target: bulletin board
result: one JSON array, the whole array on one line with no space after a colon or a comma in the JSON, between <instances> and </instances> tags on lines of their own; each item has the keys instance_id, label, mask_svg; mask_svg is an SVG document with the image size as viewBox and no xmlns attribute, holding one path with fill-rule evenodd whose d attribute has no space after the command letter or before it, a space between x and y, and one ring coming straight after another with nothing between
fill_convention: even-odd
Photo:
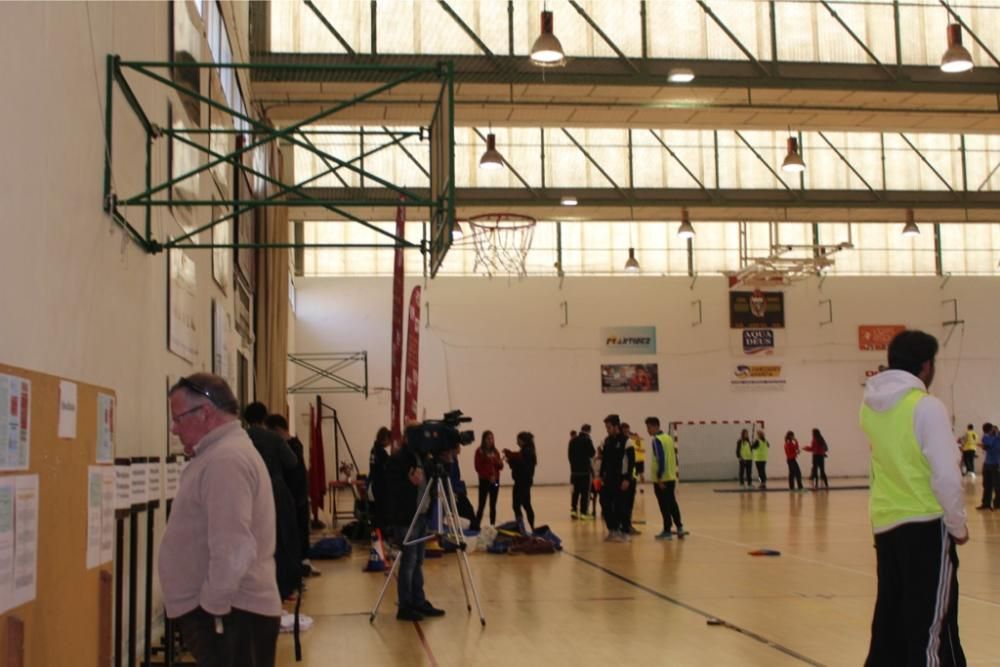
<instances>
[{"instance_id":1,"label":"bulletin board","mask_svg":"<svg viewBox=\"0 0 1000 667\"><path fill-rule=\"evenodd\" d=\"M97 464L98 422L98 394L116 396L111 390L77 382L75 438L59 438L60 378L0 364L0 373L30 380L30 457L28 470L0 470L0 477L38 475L36 588L33 600L7 610L0 617L0 665L44 665L105 666L111 661L112 585L111 562L87 569L88 509L88 469Z\"/></svg>"}]
</instances>

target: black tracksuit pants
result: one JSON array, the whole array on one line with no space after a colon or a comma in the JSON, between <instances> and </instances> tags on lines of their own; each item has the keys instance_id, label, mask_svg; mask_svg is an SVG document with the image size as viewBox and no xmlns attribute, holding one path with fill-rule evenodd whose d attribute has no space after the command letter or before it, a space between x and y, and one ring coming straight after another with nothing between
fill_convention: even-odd
<instances>
[{"instance_id":1,"label":"black tracksuit pants","mask_svg":"<svg viewBox=\"0 0 1000 667\"><path fill-rule=\"evenodd\" d=\"M475 529L480 528L486 505L487 499L489 499L490 525L496 525L496 507L498 495L499 485L484 479L480 479L478 490L478 505L475 518Z\"/></svg>"},{"instance_id":2,"label":"black tracksuit pants","mask_svg":"<svg viewBox=\"0 0 1000 667\"><path fill-rule=\"evenodd\" d=\"M571 473L572 492L571 501L571 511L583 514L588 514L590 483L590 473Z\"/></svg>"},{"instance_id":3,"label":"black tracksuit pants","mask_svg":"<svg viewBox=\"0 0 1000 667\"><path fill-rule=\"evenodd\" d=\"M679 534L682 529L682 523L678 504L676 498L676 480L664 482L662 490L659 483L654 483L654 491L662 518L663 522L663 533L670 533L672 525L675 525Z\"/></svg>"},{"instance_id":4,"label":"black tracksuit pants","mask_svg":"<svg viewBox=\"0 0 1000 667\"><path fill-rule=\"evenodd\" d=\"M958 634L958 559L954 542L940 520L904 524L874 537L877 559L877 598L872 625L872 637L865 667L935 665L946 667L967 665Z\"/></svg>"},{"instance_id":5,"label":"black tracksuit pants","mask_svg":"<svg viewBox=\"0 0 1000 667\"><path fill-rule=\"evenodd\" d=\"M983 492L981 502L981 506L996 508L1000 508L1000 467L996 464L984 464L982 468L983 488Z\"/></svg>"},{"instance_id":6,"label":"black tracksuit pants","mask_svg":"<svg viewBox=\"0 0 1000 667\"><path fill-rule=\"evenodd\" d=\"M801 470L796 459L787 460L788 470L789 470L788 479L789 489L794 489L797 482L797 488L802 489L803 485Z\"/></svg>"},{"instance_id":7,"label":"black tracksuit pants","mask_svg":"<svg viewBox=\"0 0 1000 667\"><path fill-rule=\"evenodd\" d=\"M744 482L748 485L752 485L752 461L750 460L739 459L739 479L741 486Z\"/></svg>"}]
</instances>

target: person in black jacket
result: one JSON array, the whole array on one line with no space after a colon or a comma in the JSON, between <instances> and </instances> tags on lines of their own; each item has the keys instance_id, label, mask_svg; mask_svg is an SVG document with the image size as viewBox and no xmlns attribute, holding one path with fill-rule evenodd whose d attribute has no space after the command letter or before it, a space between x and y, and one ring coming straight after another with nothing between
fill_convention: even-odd
<instances>
[{"instance_id":1,"label":"person in black jacket","mask_svg":"<svg viewBox=\"0 0 1000 667\"><path fill-rule=\"evenodd\" d=\"M569 441L568 456L571 471L570 480L572 485L571 508L571 519L583 519L594 518L588 512L589 491L592 472L592 460L596 453L591 437L591 424L584 424L578 434Z\"/></svg>"},{"instance_id":2,"label":"person in black jacket","mask_svg":"<svg viewBox=\"0 0 1000 667\"><path fill-rule=\"evenodd\" d=\"M533 435L527 431L518 433L517 438L518 452L514 452L508 449L503 449L504 456L510 467L514 483L512 493L515 519L523 532L523 525L522 508L527 517L529 526L533 533L535 525L535 514L531 505L531 490L537 459Z\"/></svg>"},{"instance_id":3,"label":"person in black jacket","mask_svg":"<svg viewBox=\"0 0 1000 667\"><path fill-rule=\"evenodd\" d=\"M425 541L408 545L402 544L412 521L413 530L410 536L411 541L424 537L427 531L428 513L432 503L429 495L424 499L424 491L428 483L421 457L407 446L407 439L404 435L401 448L389 458L384 479L385 488L386 518L391 528L392 536L399 544L401 551L398 572L398 605L397 620L418 621L428 617L442 617L446 612L436 608L427 600L424 592L422 567L425 551ZM418 501L424 500L418 507Z\"/></svg>"},{"instance_id":4,"label":"person in black jacket","mask_svg":"<svg viewBox=\"0 0 1000 667\"><path fill-rule=\"evenodd\" d=\"M371 509L370 513L373 528L377 528L384 534L388 525L386 514L387 515L385 483L386 470L389 460L389 446L391 442L391 432L388 428L383 426L378 429L375 440L370 452L367 490Z\"/></svg>"},{"instance_id":5,"label":"person in black jacket","mask_svg":"<svg viewBox=\"0 0 1000 667\"><path fill-rule=\"evenodd\" d=\"M310 548L309 533L309 509L308 472L305 464L303 443L296 437L290 434L288 422L283 415L273 414L266 417L265 426L276 433L285 440L297 458L297 463L294 468L285 470L284 479L294 500L299 542L304 565L308 575L317 575L321 573L308 562L308 553Z\"/></svg>"},{"instance_id":6,"label":"person in black jacket","mask_svg":"<svg viewBox=\"0 0 1000 667\"><path fill-rule=\"evenodd\" d=\"M302 561L306 554L302 554L295 499L285 480L285 473L293 471L299 461L290 447L280 435L263 426L268 414L267 408L263 403L255 402L246 406L243 413L247 433L253 445L262 458L269 473L275 505L276 542L275 553L276 574L280 595L286 600L300 585L303 572Z\"/></svg>"},{"instance_id":7,"label":"person in black jacket","mask_svg":"<svg viewBox=\"0 0 1000 667\"><path fill-rule=\"evenodd\" d=\"M603 514L608 531L606 541L625 542L629 539L624 531L626 518L627 501L631 484L630 480L634 469L634 449L627 447L627 440L620 430L621 422L619 415L611 414L604 419L607 435L602 448L600 475L602 484L601 491Z\"/></svg>"}]
</instances>

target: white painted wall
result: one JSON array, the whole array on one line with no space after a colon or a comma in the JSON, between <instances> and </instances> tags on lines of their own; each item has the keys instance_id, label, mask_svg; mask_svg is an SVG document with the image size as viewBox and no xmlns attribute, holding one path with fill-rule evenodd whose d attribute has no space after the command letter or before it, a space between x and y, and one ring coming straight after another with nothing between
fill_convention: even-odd
<instances>
[{"instance_id":1,"label":"white painted wall","mask_svg":"<svg viewBox=\"0 0 1000 667\"><path fill-rule=\"evenodd\" d=\"M0 4L0 59L7 64L0 72L5 101L0 106L0 122L5 128L5 157L0 163L3 211L0 215L0 362L112 388L119 398L117 456L165 455L167 434L166 378L211 369L211 299L219 299L232 314L232 292L225 296L212 280L210 252L190 252L197 266L198 357L192 364L166 351L166 254L148 255L127 240L102 211L104 135L105 56L113 52L129 60L167 61L169 27L167 3L136 2L68 3L13 2ZM144 135L119 94L115 100L115 179L121 195L138 194L145 164ZM152 121L165 126L168 92L147 79L129 77ZM168 210L162 207L152 218L158 238L181 231ZM155 146L154 183L166 180L166 147L162 139ZM229 16L247 12L246 2L226 9ZM142 211L132 208L127 215L141 225ZM156 536L163 534L163 511L159 511ZM140 536L140 560L144 562L144 534ZM201 188L207 194L210 184L206 175ZM229 342L235 358L236 336ZM197 220L209 221L204 211Z\"/></svg>"},{"instance_id":2,"label":"white painted wall","mask_svg":"<svg viewBox=\"0 0 1000 667\"><path fill-rule=\"evenodd\" d=\"M539 451L538 481L561 484L569 479L565 451L569 431L588 421L603 437L602 418L613 411L637 426L650 414L665 420L764 418L773 445L772 474L785 474L780 445L786 430L794 430L804 444L812 427L821 428L831 447L828 469L831 475L867 475L867 445L857 423L864 370L884 362L885 352L861 352L857 345L858 324L903 324L924 330L944 341L951 310L940 301L956 298L964 325L957 328L939 356L937 380L931 390L954 410L958 425L998 418L996 378L1000 357L993 334L1000 322L993 304L997 281L987 278L953 278L945 284L934 278L828 278L821 286L816 278L786 288L786 331L778 335L779 353L767 360L745 357L728 325L728 290L724 278L686 278L638 277L600 278L567 278L561 290L557 279L529 278L520 282L479 278L444 278L429 282L423 302L430 304L430 327L421 329L420 408L429 419L455 407L474 417L475 430L493 429L500 447L513 447L517 431L533 431ZM315 278L298 280L297 349L301 352L368 350L371 386L389 387L391 278ZM334 395L324 399L338 408L356 455L365 458L377 428L389 421L388 392L376 392L367 401L359 395ZM601 394L600 363L659 362L661 390L654 394ZM659 351L655 357L605 357L600 350L599 328L628 325L656 325ZM783 364L788 384L781 391L749 391L729 386L735 364L748 362ZM462 460L465 478L474 478L470 450ZM702 300L703 324L692 326L697 317L692 301ZM831 299L834 322L821 326L828 312L822 300ZM569 326L562 327L562 301L568 302Z\"/></svg>"}]
</instances>

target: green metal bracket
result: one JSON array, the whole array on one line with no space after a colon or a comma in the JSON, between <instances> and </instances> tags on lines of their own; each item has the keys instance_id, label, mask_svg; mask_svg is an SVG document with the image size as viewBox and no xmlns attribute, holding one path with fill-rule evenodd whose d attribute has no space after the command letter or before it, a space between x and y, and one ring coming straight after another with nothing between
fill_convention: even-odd
<instances>
[{"instance_id":1,"label":"green metal bracket","mask_svg":"<svg viewBox=\"0 0 1000 667\"><path fill-rule=\"evenodd\" d=\"M319 149L309 138L313 134L334 134L357 135L360 131L308 129L310 125L410 81L431 79L440 83L449 103L453 107L453 68L450 62L439 62L435 66L365 65L274 65L255 63L186 63L123 61L119 55L109 55L106 62L105 153L103 193L103 208L135 243L148 253L155 254L167 248L258 248L349 247L426 249L423 245L407 241L377 227L346 210L352 207L394 207L400 202L410 206L454 209L454 116L448 113L448 149L451 153L450 187L443 197L424 196L363 170L365 157L391 147L399 147L429 178L430 174L402 144L405 139L423 136L423 131L393 131L385 127L365 134L389 137L387 141L369 149L362 147L360 155L344 160ZM371 74L372 89L346 100L337 102L304 120L282 128L275 128L177 83L155 71L183 67L204 69L297 70L312 72L350 71L355 77ZM274 206L293 207L323 207L346 219L365 226L388 238L389 244L226 243L193 243L192 238L199 233L255 209ZM275 187L277 191L265 196L254 193L245 198L184 200L183 205L189 207L217 207L221 203L232 207L232 211L177 238L164 242L153 237L152 210L156 207L177 205L163 196L165 190L223 164L233 165L240 176L252 176ZM130 70L248 124L249 132L227 128L189 129L160 128L153 124L130 83L125 70ZM143 192L126 198L114 191L112 140L114 127L113 90L116 86L143 127L145 136L145 179ZM318 156L326 169L298 183L289 184L242 163L242 155L278 140L282 140ZM399 201L359 198L355 196L333 199L313 196L302 187L331 173L344 182L339 170L351 171L399 195ZM206 164L157 184L152 181L154 139L165 135L208 156ZM210 139L203 145L192 140L191 135L249 135L247 143L228 153L220 153L210 148ZM126 217L128 206L143 208L145 216L145 233L140 232Z\"/></svg>"}]
</instances>

